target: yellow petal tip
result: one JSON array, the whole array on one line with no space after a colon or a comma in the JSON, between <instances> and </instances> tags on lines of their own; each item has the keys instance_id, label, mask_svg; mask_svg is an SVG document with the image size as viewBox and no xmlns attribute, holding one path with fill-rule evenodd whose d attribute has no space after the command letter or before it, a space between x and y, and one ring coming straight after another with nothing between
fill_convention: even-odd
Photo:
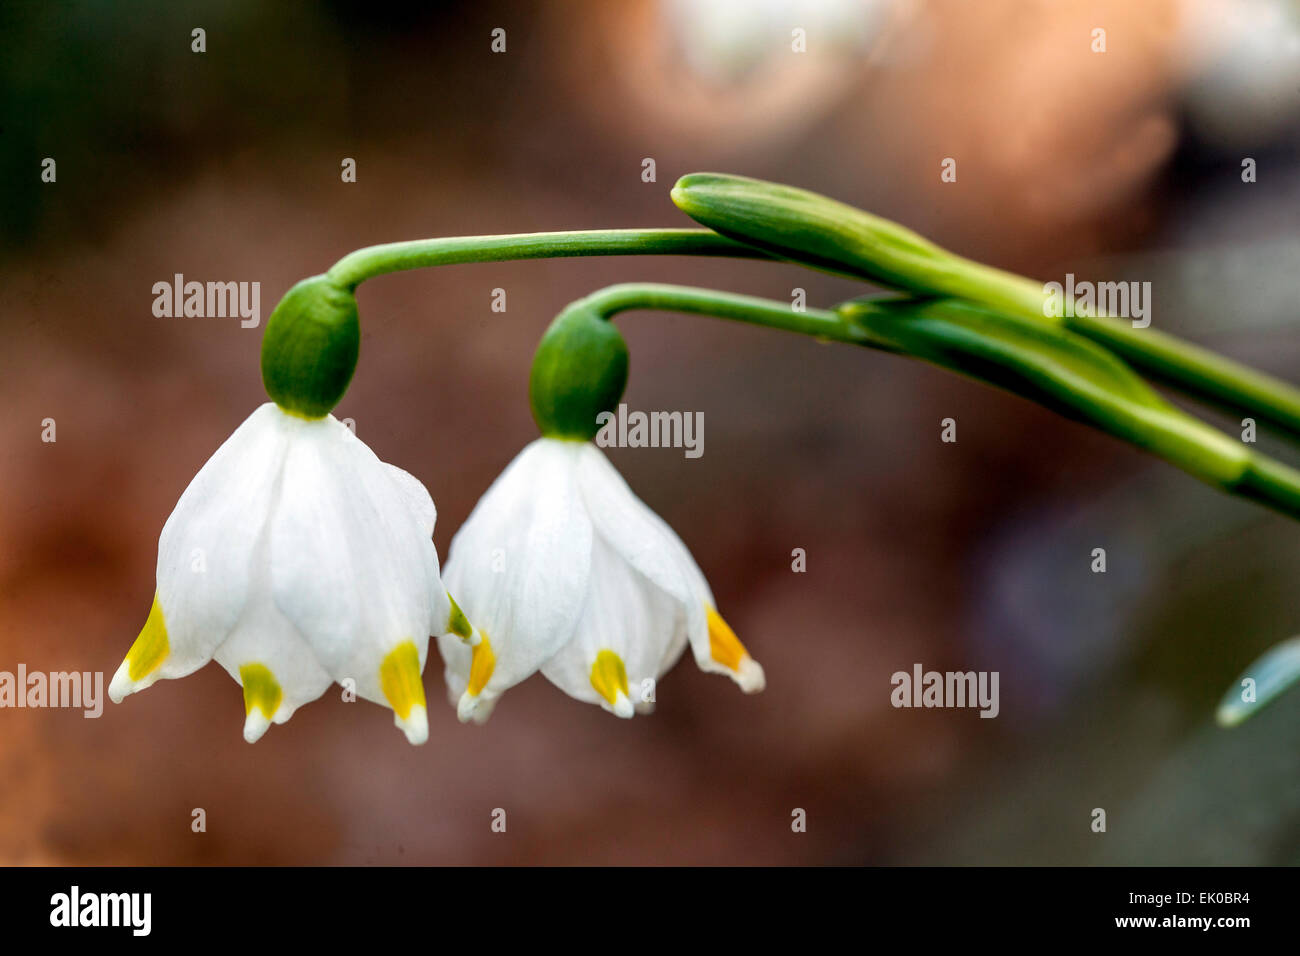
<instances>
[{"instance_id":1,"label":"yellow petal tip","mask_svg":"<svg viewBox=\"0 0 1300 956\"><path fill-rule=\"evenodd\" d=\"M259 713L269 722L274 718L281 702L285 696L276 677L264 663L251 662L239 667L239 682L244 687L244 715L252 718L252 714ZM265 734L267 728L263 727L257 736Z\"/></svg>"},{"instance_id":2,"label":"yellow petal tip","mask_svg":"<svg viewBox=\"0 0 1300 956\"><path fill-rule=\"evenodd\" d=\"M480 632L474 632L480 634L480 639L472 648L471 668L466 693L473 697L477 697L487 685L495 669L495 655L488 637Z\"/></svg>"},{"instance_id":3,"label":"yellow petal tip","mask_svg":"<svg viewBox=\"0 0 1300 956\"><path fill-rule=\"evenodd\" d=\"M151 685L158 677L151 678L169 654L169 642L163 613L156 593L146 622L115 675L110 685L110 695L115 702L120 702L125 696Z\"/></svg>"},{"instance_id":4,"label":"yellow petal tip","mask_svg":"<svg viewBox=\"0 0 1300 956\"><path fill-rule=\"evenodd\" d=\"M710 654L711 660L733 679L745 693L755 693L765 689L765 675L763 669L749 654L732 629L714 608L706 606Z\"/></svg>"},{"instance_id":5,"label":"yellow petal tip","mask_svg":"<svg viewBox=\"0 0 1300 956\"><path fill-rule=\"evenodd\" d=\"M380 683L382 692L393 710L399 723L412 719L413 710L417 707L421 710L425 709L426 701L421 677L418 651L413 640L408 640L399 644L384 658L380 668ZM427 737L427 719L425 733Z\"/></svg>"},{"instance_id":6,"label":"yellow petal tip","mask_svg":"<svg viewBox=\"0 0 1300 956\"><path fill-rule=\"evenodd\" d=\"M628 680L624 663L620 657L611 650L605 649L597 654L591 668L590 681L592 687L619 717L633 717L634 710L628 696Z\"/></svg>"}]
</instances>

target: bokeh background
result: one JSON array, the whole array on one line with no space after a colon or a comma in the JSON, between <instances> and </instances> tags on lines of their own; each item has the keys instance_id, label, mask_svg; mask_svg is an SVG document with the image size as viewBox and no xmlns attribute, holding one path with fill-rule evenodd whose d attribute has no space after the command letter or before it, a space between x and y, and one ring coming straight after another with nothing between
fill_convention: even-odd
<instances>
[{"instance_id":1,"label":"bokeh background","mask_svg":"<svg viewBox=\"0 0 1300 956\"><path fill-rule=\"evenodd\" d=\"M114 671L151 604L158 532L188 480L262 397L256 330L229 319L154 318L152 284L172 278L261 282L263 317L291 284L362 244L435 235L682 224L667 191L683 172L717 169L800 184L902 221L962 253L1031 275L1152 281L1154 323L1294 380L1300 377L1300 6L1285 0L821 0L565 0L543 3L26 2L0 7L0 669ZM106 709L97 721L68 710L0 710L0 863L443 863L1300 863L1300 693L1229 733L1211 722L1217 699L1258 652L1300 630L1300 536L1295 525L1027 403L908 360L698 318L634 313L620 320L632 353L631 408L704 411L705 456L635 448L610 453L635 490L679 530L710 577L721 608L768 672L768 691L751 698L685 660L659 686L657 713L627 723L564 696L538 676L508 694L486 727L460 726L445 701L437 656L429 664L430 742L411 749L382 708L327 695L251 747L243 742L240 690L216 664ZM525 398L529 356L546 323L565 303L612 281L676 280L826 305L863 291L849 282L774 264L644 258L471 265L384 277L362 287L363 359L339 413L378 454L423 478L439 505L439 554L493 477L534 433ZM913 665L1001 672L1001 716L890 708L890 676ZM958 418L958 443L939 442L940 419ZM1108 573L1090 573L1092 548L1107 548ZM957 159L957 183L939 181L943 158ZM342 158L357 160L358 182L341 183ZM807 573L791 572L791 549L807 549ZM57 183L39 180L45 156L57 159ZM207 53L190 52L193 28L206 29ZM1108 832L1090 831L1095 807L1107 809ZM791 52L793 28L807 30L807 53ZM793 808L807 810L807 833L791 832ZM495 27L507 30L507 53L490 52ZM57 420L57 442L41 442L42 419ZM1258 182L1242 183L1244 157L1257 160ZM493 809L507 810L507 833L490 830ZM504 315L489 308L496 287L509 295ZM1106 30L1106 53L1092 53L1092 29Z\"/></svg>"}]
</instances>

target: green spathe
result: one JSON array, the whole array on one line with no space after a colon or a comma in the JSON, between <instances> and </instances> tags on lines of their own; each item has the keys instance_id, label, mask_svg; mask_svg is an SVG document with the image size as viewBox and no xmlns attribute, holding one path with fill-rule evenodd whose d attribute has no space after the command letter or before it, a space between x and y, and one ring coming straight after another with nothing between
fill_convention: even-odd
<instances>
[{"instance_id":1,"label":"green spathe","mask_svg":"<svg viewBox=\"0 0 1300 956\"><path fill-rule=\"evenodd\" d=\"M599 416L616 408L624 392L628 374L628 349L618 329L585 301L578 301L560 313L545 333L535 354L530 376L530 402L534 418L542 434L547 437L581 440L591 440L600 430Z\"/></svg>"},{"instance_id":2,"label":"green spathe","mask_svg":"<svg viewBox=\"0 0 1300 956\"><path fill-rule=\"evenodd\" d=\"M353 293L324 274L302 280L290 289L269 316L262 343L261 367L264 385L269 396L285 411L308 418L321 418L328 414L342 398L354 373L359 352L360 334L357 305Z\"/></svg>"},{"instance_id":3,"label":"green spathe","mask_svg":"<svg viewBox=\"0 0 1300 956\"><path fill-rule=\"evenodd\" d=\"M1042 315L1042 291L1031 281L962 259L902 225L810 191L741 176L697 172L680 178L671 192L672 200L683 212L722 235L747 243L778 257L829 272L863 278L917 294L963 295L1017 313Z\"/></svg>"}]
</instances>

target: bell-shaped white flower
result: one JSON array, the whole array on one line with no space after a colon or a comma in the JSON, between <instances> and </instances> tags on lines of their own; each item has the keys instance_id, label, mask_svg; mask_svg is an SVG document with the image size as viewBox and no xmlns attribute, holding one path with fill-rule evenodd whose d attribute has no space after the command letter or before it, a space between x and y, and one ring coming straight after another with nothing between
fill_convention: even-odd
<instances>
[{"instance_id":1,"label":"bell-shaped white flower","mask_svg":"<svg viewBox=\"0 0 1300 956\"><path fill-rule=\"evenodd\" d=\"M210 458L182 495L160 535L156 595L146 625L112 680L109 694L115 702L162 679L184 677L214 657L244 689L246 716L244 735L251 742L337 681L356 695L393 708L396 723L414 744L427 740L427 714L421 677L430 635L452 631L453 606L440 581L438 559L431 539L436 512L424 485L407 473L382 461L334 416L311 419L295 416L268 402L256 410Z\"/></svg>"},{"instance_id":2,"label":"bell-shaped white flower","mask_svg":"<svg viewBox=\"0 0 1300 956\"><path fill-rule=\"evenodd\" d=\"M538 671L570 695L627 718L652 703L654 682L674 664L688 643L701 669L730 675L747 693L763 689L764 673L716 611L711 591L687 548L667 524L637 498L601 451L590 442L542 437L527 446L490 487L453 540L446 572L447 582L476 627L474 647L452 636L439 639L450 695L461 719L485 720L501 693Z\"/></svg>"}]
</instances>

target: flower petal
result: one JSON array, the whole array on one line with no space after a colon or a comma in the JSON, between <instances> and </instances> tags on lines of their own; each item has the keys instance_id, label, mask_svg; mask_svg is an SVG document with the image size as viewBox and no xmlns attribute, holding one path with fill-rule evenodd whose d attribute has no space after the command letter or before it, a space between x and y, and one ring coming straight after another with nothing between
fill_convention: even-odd
<instances>
[{"instance_id":1,"label":"flower petal","mask_svg":"<svg viewBox=\"0 0 1300 956\"><path fill-rule=\"evenodd\" d=\"M430 494L422 482L414 476L402 469L389 463L381 462L386 472L396 486L419 524L424 536L432 537L436 522L436 507Z\"/></svg>"},{"instance_id":2,"label":"flower petal","mask_svg":"<svg viewBox=\"0 0 1300 956\"><path fill-rule=\"evenodd\" d=\"M428 737L421 674L433 617L431 577L436 576L436 555L425 531L428 523L415 517L406 494L371 450L331 416L319 421L304 422L289 449L283 472L284 492L270 523L272 593L275 603L311 646L324 669L337 681L353 680L358 696L393 707L396 722L415 744Z\"/></svg>"},{"instance_id":3,"label":"flower petal","mask_svg":"<svg viewBox=\"0 0 1300 956\"><path fill-rule=\"evenodd\" d=\"M705 580L685 546L667 523L635 495L617 470L594 444L587 443L582 446L578 469L579 486L594 528L619 556L658 587L675 597L683 604L714 603ZM703 612L699 611L701 627Z\"/></svg>"},{"instance_id":4,"label":"flower petal","mask_svg":"<svg viewBox=\"0 0 1300 956\"><path fill-rule=\"evenodd\" d=\"M455 637L440 637L439 648L445 660L449 688L457 700L460 719L474 719L480 707L536 671L571 638L585 599L591 564L592 528L578 491L575 472L581 443L542 438L527 446L488 489L452 542L444 580L476 630L476 646Z\"/></svg>"},{"instance_id":5,"label":"flower petal","mask_svg":"<svg viewBox=\"0 0 1300 956\"><path fill-rule=\"evenodd\" d=\"M686 644L684 605L642 576L597 535L593 543L591 582L574 638L542 667L542 675L571 696L621 716L632 717L634 704L643 707L654 702L657 679L675 664Z\"/></svg>"},{"instance_id":6,"label":"flower petal","mask_svg":"<svg viewBox=\"0 0 1300 956\"><path fill-rule=\"evenodd\" d=\"M696 663L704 671L729 675L747 694L764 689L764 673L715 610L714 598L706 580L684 543L667 523L635 495L619 473L595 445L586 444L579 465L579 484L597 536L607 542L624 560L654 584L680 601L686 614L686 630Z\"/></svg>"},{"instance_id":7,"label":"flower petal","mask_svg":"<svg viewBox=\"0 0 1300 956\"><path fill-rule=\"evenodd\" d=\"M270 402L255 410L216 451L187 487L164 526L159 541L155 603L145 627L110 683L110 696L116 701L161 679L183 677L207 662L241 617L249 593L253 552L266 524L276 490L293 421Z\"/></svg>"},{"instance_id":8,"label":"flower petal","mask_svg":"<svg viewBox=\"0 0 1300 956\"><path fill-rule=\"evenodd\" d=\"M389 463L383 463L386 472L406 501L422 532L424 538L432 538L436 520L436 510L432 497L421 481L409 473ZM452 604L441 578L436 548L423 549L425 560L425 568L430 594L430 635L440 635L452 631L454 626Z\"/></svg>"},{"instance_id":9,"label":"flower petal","mask_svg":"<svg viewBox=\"0 0 1300 956\"><path fill-rule=\"evenodd\" d=\"M250 744L261 737L271 722L281 723L287 722L298 707L320 697L331 684L331 676L318 662L312 648L274 604L270 596L270 585L268 579L250 604L233 633L215 652L214 658L244 689L246 717L244 736Z\"/></svg>"}]
</instances>

